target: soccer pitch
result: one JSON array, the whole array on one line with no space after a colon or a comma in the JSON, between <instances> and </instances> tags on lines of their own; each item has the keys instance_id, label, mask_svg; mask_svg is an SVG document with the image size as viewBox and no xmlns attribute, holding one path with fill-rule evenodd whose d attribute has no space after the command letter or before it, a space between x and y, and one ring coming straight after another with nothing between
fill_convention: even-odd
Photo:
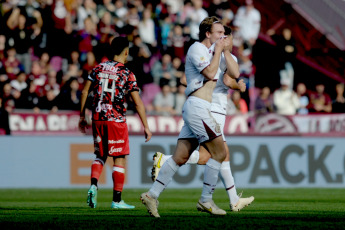
<instances>
[{"instance_id":1,"label":"soccer pitch","mask_svg":"<svg viewBox=\"0 0 345 230\"><path fill-rule=\"evenodd\" d=\"M255 200L253 204L236 213L229 211L228 197L223 189L219 188L215 191L214 196L215 203L228 212L226 216L212 216L206 213L196 211L196 205L201 193L201 189L166 189L160 197L159 212L162 218L158 219L151 218L139 199L141 193L147 191L142 189L124 189L122 197L127 203L137 207L133 210L110 210L112 195L112 190L100 188L98 192L98 205L96 209L89 208L86 203L87 188L83 189L0 189L0 223L1 229L233 229L256 229L260 228L283 229L345 229L345 189L317 189L313 188L303 189L244 189L244 197L255 195Z\"/></svg>"}]
</instances>

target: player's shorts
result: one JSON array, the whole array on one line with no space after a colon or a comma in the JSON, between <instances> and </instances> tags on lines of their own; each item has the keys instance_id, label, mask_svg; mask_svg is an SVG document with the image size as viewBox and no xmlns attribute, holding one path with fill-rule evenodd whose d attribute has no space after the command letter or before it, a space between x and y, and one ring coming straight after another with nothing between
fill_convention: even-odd
<instances>
[{"instance_id":1,"label":"player's shorts","mask_svg":"<svg viewBox=\"0 0 345 230\"><path fill-rule=\"evenodd\" d=\"M179 135L178 139L185 139L196 138L200 144L201 143L211 140L221 135L222 135L220 125L216 121L212 115L210 109L211 103L197 97L191 96L187 98L187 99L183 107L182 116L184 120L184 124Z\"/></svg>"},{"instance_id":2,"label":"player's shorts","mask_svg":"<svg viewBox=\"0 0 345 230\"><path fill-rule=\"evenodd\" d=\"M116 156L129 155L129 147L128 128L126 122L101 121L93 121L92 123L94 143L95 153L97 157Z\"/></svg>"},{"instance_id":3,"label":"player's shorts","mask_svg":"<svg viewBox=\"0 0 345 230\"><path fill-rule=\"evenodd\" d=\"M226 115L221 113L215 112L212 111L211 113L214 118L216 121L220 126L221 131L224 142L226 142L224 134L224 127L225 123Z\"/></svg>"}]
</instances>

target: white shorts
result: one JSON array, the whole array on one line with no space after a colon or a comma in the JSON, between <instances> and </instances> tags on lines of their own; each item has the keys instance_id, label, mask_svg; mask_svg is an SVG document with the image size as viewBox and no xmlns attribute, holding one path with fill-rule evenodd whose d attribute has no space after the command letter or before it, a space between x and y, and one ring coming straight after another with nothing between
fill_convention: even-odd
<instances>
[{"instance_id":1,"label":"white shorts","mask_svg":"<svg viewBox=\"0 0 345 230\"><path fill-rule=\"evenodd\" d=\"M201 143L211 140L221 135L222 135L221 128L212 115L210 109L211 103L199 98L190 95L187 99L183 107L182 116L184 120L184 124L179 135L178 139L187 139L194 138L198 139L198 142Z\"/></svg>"},{"instance_id":2,"label":"white shorts","mask_svg":"<svg viewBox=\"0 0 345 230\"><path fill-rule=\"evenodd\" d=\"M216 112L211 112L212 115L216 121L220 126L221 132L224 142L226 142L224 134L224 130L226 115Z\"/></svg>"}]
</instances>

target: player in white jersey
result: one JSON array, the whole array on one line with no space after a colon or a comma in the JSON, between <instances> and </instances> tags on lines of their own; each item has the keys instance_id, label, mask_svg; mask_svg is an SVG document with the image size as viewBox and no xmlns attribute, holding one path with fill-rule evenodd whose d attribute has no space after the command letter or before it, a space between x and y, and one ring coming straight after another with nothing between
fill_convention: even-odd
<instances>
[{"instance_id":1,"label":"player in white jersey","mask_svg":"<svg viewBox=\"0 0 345 230\"><path fill-rule=\"evenodd\" d=\"M237 195L236 189L230 166L230 156L228 146L225 139L223 130L225 122L227 102L227 96L229 88L243 92L246 90L246 86L242 79L238 83L233 79L226 75L225 76L225 83L224 80L224 75L221 75L216 84L212 97L211 111L212 115L220 126L223 137L225 147L227 154L226 158L222 163L220 170L220 177L223 183L229 197L230 203L230 207L231 211L239 211L253 202L254 198L253 196L246 198L241 198L241 196ZM198 164L203 165L207 162L211 155L203 146L200 146L199 150L195 150L192 154L186 164ZM152 176L153 182L157 177L161 167L164 163L172 155L165 155L162 153L159 152L155 153L153 158L154 162L152 170ZM213 53L214 46L212 45L210 49ZM237 58L233 56L234 59L237 63ZM231 36L231 30L227 35ZM183 81L180 83L185 84Z\"/></svg>"},{"instance_id":2,"label":"player in white jersey","mask_svg":"<svg viewBox=\"0 0 345 230\"><path fill-rule=\"evenodd\" d=\"M212 199L212 195L218 179L218 176L221 165L226 156L226 151L223 142L220 126L211 115L211 108L212 94L218 78L222 71L219 71L219 64L221 59L224 60L228 75L233 78L239 78L239 73L237 64L231 55L230 50L231 42L229 38L223 38L225 29L217 17L208 17L203 20L199 27L199 38L200 42L195 42L189 49L187 53L185 70L186 72L187 86L186 93L188 97L183 107L183 111L182 115L185 123L180 133L175 152L171 158L166 161L162 167L158 177L148 192L142 194L141 199L150 214L155 217L159 217L158 210L158 197L172 179L179 167L186 163L193 151L200 145L204 146L212 156L205 165L203 188L201 197L197 204L197 210L207 212L216 215L224 215L227 213L215 205ZM216 43L213 56L209 49L213 43Z\"/></svg>"}]
</instances>

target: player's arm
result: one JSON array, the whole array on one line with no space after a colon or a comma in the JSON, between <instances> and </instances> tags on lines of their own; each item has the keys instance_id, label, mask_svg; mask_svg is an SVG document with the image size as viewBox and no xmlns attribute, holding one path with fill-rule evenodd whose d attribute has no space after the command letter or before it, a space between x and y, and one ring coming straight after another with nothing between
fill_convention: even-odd
<instances>
[{"instance_id":1,"label":"player's arm","mask_svg":"<svg viewBox=\"0 0 345 230\"><path fill-rule=\"evenodd\" d=\"M85 133L85 128L87 124L86 120L85 119L85 107L87 99L92 82L93 81L87 80L82 91L81 96L81 100L80 115L79 126L79 130L83 133Z\"/></svg>"},{"instance_id":2,"label":"player's arm","mask_svg":"<svg viewBox=\"0 0 345 230\"><path fill-rule=\"evenodd\" d=\"M202 74L208 79L213 80L218 70L221 56L221 54L224 48L225 43L224 42L225 39L221 38L223 39L219 39L216 43L213 57L209 65L201 71L201 75Z\"/></svg>"},{"instance_id":3,"label":"player's arm","mask_svg":"<svg viewBox=\"0 0 345 230\"><path fill-rule=\"evenodd\" d=\"M235 79L239 78L240 75L239 66L237 62L234 58L232 54L231 55L233 44L232 35L229 35L225 40L226 45L224 51L224 55L227 69L226 73L232 78Z\"/></svg>"},{"instance_id":4,"label":"player's arm","mask_svg":"<svg viewBox=\"0 0 345 230\"><path fill-rule=\"evenodd\" d=\"M145 108L143 103L139 95L139 92L137 91L132 91L131 90L130 95L134 103L138 114L144 127L144 131L146 140L145 142L149 141L151 138L152 134L149 128L146 116Z\"/></svg>"},{"instance_id":5,"label":"player's arm","mask_svg":"<svg viewBox=\"0 0 345 230\"><path fill-rule=\"evenodd\" d=\"M238 82L234 79L229 76L229 75L225 73L223 77L223 81L225 85L232 89L236 90L240 90L240 92L245 92L246 88L246 84L244 83L243 79L239 80Z\"/></svg>"}]
</instances>

